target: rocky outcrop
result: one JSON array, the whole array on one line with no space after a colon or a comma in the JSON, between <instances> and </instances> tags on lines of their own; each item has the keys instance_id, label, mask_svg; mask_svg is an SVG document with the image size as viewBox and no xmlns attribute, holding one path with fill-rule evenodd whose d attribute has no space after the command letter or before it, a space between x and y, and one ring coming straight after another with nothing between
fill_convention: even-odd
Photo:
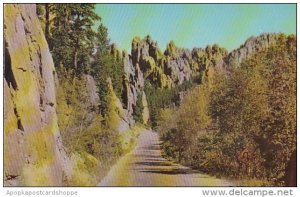
<instances>
[{"instance_id":1,"label":"rocky outcrop","mask_svg":"<svg viewBox=\"0 0 300 197\"><path fill-rule=\"evenodd\" d=\"M84 81L86 82L85 85L87 92L88 96L87 94L88 101L86 102L89 106L87 107L94 110L97 110L99 106L100 102L100 100L99 98L97 84L94 78L90 75L84 75Z\"/></svg>"},{"instance_id":2,"label":"rocky outcrop","mask_svg":"<svg viewBox=\"0 0 300 197\"><path fill-rule=\"evenodd\" d=\"M53 61L50 53L38 19L36 15L36 8L34 4L6 4L4 8L5 61L4 78L4 120L5 124L4 131L4 185L33 186L38 185L57 186L62 185L64 157L57 121L56 110L55 85L54 80L55 71Z\"/></svg>"},{"instance_id":3,"label":"rocky outcrop","mask_svg":"<svg viewBox=\"0 0 300 197\"><path fill-rule=\"evenodd\" d=\"M147 37L142 40L139 38L134 38L132 44L132 49L131 54L132 62L133 66L139 67L142 72L144 76L144 79L148 79L151 83L161 88L169 88L173 87L177 84L181 84L185 81L190 79L192 75L192 71L190 66L191 58L191 54L189 50L185 49L176 48L175 44L172 41L169 45L164 55L157 46L157 43L152 40L149 35Z\"/></svg>"},{"instance_id":4,"label":"rocky outcrop","mask_svg":"<svg viewBox=\"0 0 300 197\"><path fill-rule=\"evenodd\" d=\"M146 95L144 91L142 91L142 101L143 111L142 116L143 122L146 126L147 125L150 117L149 106L148 108L148 103Z\"/></svg>"},{"instance_id":5,"label":"rocky outcrop","mask_svg":"<svg viewBox=\"0 0 300 197\"><path fill-rule=\"evenodd\" d=\"M137 101L138 91L140 91L144 86L144 79L143 74L140 69L139 65L133 66L132 60L132 56L125 54L127 53L123 53L123 62L125 75L124 78L124 97L123 101L125 102L125 108L130 118L130 125L134 124L133 116L132 118L133 111Z\"/></svg>"},{"instance_id":6,"label":"rocky outcrop","mask_svg":"<svg viewBox=\"0 0 300 197\"><path fill-rule=\"evenodd\" d=\"M232 67L237 66L245 59L251 56L254 52L258 52L266 49L273 44L274 44L279 37L279 34L263 34L257 37L251 37L240 47L228 53L227 50L217 45L209 45L204 48L193 48L192 50L176 47L174 42L172 41L168 44L166 50L163 52L158 48L157 43L148 36L143 39L135 37L132 42L132 47L131 54L126 54L124 51L122 56L125 75L124 86L125 92L123 98L124 103L132 124L134 122L132 117L133 111L137 101L137 96L143 91L145 80L147 80L156 88L172 88L185 82L192 80L196 77L198 77L200 81L207 79L210 68L215 68L226 71L230 71Z\"/></svg>"},{"instance_id":7,"label":"rocky outcrop","mask_svg":"<svg viewBox=\"0 0 300 197\"><path fill-rule=\"evenodd\" d=\"M247 39L245 43L238 48L229 53L225 60L225 61L228 67L229 63L232 66L237 66L245 59L251 56L253 53L258 52L265 50L270 46L275 43L279 37L280 34L270 33L264 33L259 36L255 37L251 37Z\"/></svg>"},{"instance_id":8,"label":"rocky outcrop","mask_svg":"<svg viewBox=\"0 0 300 197\"><path fill-rule=\"evenodd\" d=\"M132 116L135 107L137 103L137 98L139 94L143 94L143 119L144 123L149 121L149 112L147 100L145 93L143 92L145 80L149 81L151 85L157 88L172 88L177 85L181 85L184 81L192 80L193 77L205 74L206 69L211 66L223 67L224 62L223 59L228 55L227 51L223 48L218 47L218 45L209 46L204 49L200 48L195 48L191 50L176 47L172 40L167 46L167 48L163 54L160 49L159 49L156 42L152 40L150 36L148 36L143 39L137 37L133 39L131 54L126 54L124 51L122 56L125 74L124 79L124 86L125 92L122 101L124 102L130 121L131 126L134 122Z\"/></svg>"},{"instance_id":9,"label":"rocky outcrop","mask_svg":"<svg viewBox=\"0 0 300 197\"><path fill-rule=\"evenodd\" d=\"M116 95L113 89L112 82L110 78L107 79L108 89L108 100L107 98L108 105L108 109L107 113L108 123L109 128L113 129L121 133L128 130L129 128L130 122L127 110L123 109L123 106L120 100Z\"/></svg>"}]
</instances>

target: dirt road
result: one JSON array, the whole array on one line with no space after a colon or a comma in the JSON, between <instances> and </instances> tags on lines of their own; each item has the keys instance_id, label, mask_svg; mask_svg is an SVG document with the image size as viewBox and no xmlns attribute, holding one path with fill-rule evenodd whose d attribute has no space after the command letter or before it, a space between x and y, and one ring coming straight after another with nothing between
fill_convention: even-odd
<instances>
[{"instance_id":1,"label":"dirt road","mask_svg":"<svg viewBox=\"0 0 300 197\"><path fill-rule=\"evenodd\" d=\"M201 173L200 172L181 165L170 162L161 156L161 152L158 134L148 130L141 133L137 141L137 145L134 150L123 157L112 167L107 176L102 179L98 186L234 186L232 182L226 180L220 179Z\"/></svg>"}]
</instances>

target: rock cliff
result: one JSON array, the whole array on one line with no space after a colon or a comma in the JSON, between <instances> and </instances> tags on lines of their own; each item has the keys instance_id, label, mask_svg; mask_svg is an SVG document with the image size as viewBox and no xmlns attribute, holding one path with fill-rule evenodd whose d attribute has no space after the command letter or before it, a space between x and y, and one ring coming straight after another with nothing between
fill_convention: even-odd
<instances>
[{"instance_id":1,"label":"rock cliff","mask_svg":"<svg viewBox=\"0 0 300 197\"><path fill-rule=\"evenodd\" d=\"M174 42L171 41L167 46L166 50L163 52L159 49L156 42L152 40L150 36L148 36L143 39L136 37L132 40L132 47L131 54L127 54L123 51L123 62L125 75L124 84L125 93L122 100L125 104L125 110L127 110L131 125L134 122L132 116L135 107L137 103L138 94L142 94L143 98L143 122L146 123L149 121L149 111L147 99L144 92L143 92L145 80L149 81L153 87L163 89L170 89L182 84L184 82L203 75L208 67L213 66L222 67L224 62L223 60L228 53L224 48L220 48L218 45L208 46L204 49L200 48L195 48L192 50L180 48L176 47Z\"/></svg>"},{"instance_id":2,"label":"rock cliff","mask_svg":"<svg viewBox=\"0 0 300 197\"><path fill-rule=\"evenodd\" d=\"M53 61L46 41L38 19L35 13L36 8L34 4L6 4L4 8L5 61L4 78L4 120L5 124L4 133L4 185L45 185L49 186L62 185L63 175L63 153L59 131L57 123L56 107L55 86L54 79L55 71Z\"/></svg>"}]
</instances>

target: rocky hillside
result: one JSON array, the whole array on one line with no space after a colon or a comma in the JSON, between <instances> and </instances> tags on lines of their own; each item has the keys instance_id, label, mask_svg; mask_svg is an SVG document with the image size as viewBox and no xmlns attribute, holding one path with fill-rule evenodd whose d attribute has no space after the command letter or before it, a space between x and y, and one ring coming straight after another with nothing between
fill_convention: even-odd
<instances>
[{"instance_id":1,"label":"rocky hillside","mask_svg":"<svg viewBox=\"0 0 300 197\"><path fill-rule=\"evenodd\" d=\"M164 52L159 49L156 42L152 40L150 36L148 36L143 39L137 37L133 39L131 54L127 54L123 51L123 60L125 75L124 83L125 93L122 100L124 101L126 109L130 118L131 122L133 122L132 114L134 113L139 93L143 94L144 112L143 117L145 125L148 121L149 113L147 99L145 95L144 88L145 80L148 80L153 87L157 89L172 89L182 84L186 81L191 81L196 78L198 78L200 83L202 77L204 77L208 67L222 67L224 63L223 59L226 57L227 53L226 49L218 47L218 45L208 46L204 49L200 48L195 48L192 50L175 47L175 43L171 41Z\"/></svg>"},{"instance_id":2,"label":"rocky hillside","mask_svg":"<svg viewBox=\"0 0 300 197\"><path fill-rule=\"evenodd\" d=\"M7 4L5 7L4 20L5 52L4 85L4 120L5 124L4 133L4 181L5 185L62 185L63 169L63 155L61 139L57 121L56 108L55 85L54 81L55 71L53 61L46 41L38 19L35 13L36 6L32 4L20 5Z\"/></svg>"}]
</instances>

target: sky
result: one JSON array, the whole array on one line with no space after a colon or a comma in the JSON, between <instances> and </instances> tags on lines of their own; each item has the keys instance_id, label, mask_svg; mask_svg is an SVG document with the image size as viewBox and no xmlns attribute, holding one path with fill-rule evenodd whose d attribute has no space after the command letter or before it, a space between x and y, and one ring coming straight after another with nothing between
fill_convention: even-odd
<instances>
[{"instance_id":1,"label":"sky","mask_svg":"<svg viewBox=\"0 0 300 197\"><path fill-rule=\"evenodd\" d=\"M108 29L109 37L112 43L116 43L119 49L131 51L131 45L132 39L136 36L143 38L149 34L153 40L157 41L161 50L165 50L167 43L173 40L176 46L185 48L204 47L208 45L216 44L229 50L237 48L242 44L251 36L257 36L265 32L270 32L275 33L280 32L288 34L296 34L296 4L96 4L96 13L102 18L102 22Z\"/></svg>"}]
</instances>

